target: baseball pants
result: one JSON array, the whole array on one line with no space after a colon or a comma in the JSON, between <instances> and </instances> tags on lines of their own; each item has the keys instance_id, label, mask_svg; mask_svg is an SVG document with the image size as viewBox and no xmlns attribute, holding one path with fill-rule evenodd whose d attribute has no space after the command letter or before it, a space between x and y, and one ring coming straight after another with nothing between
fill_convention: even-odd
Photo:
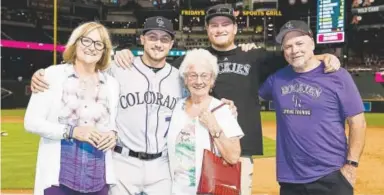
<instances>
[{"instance_id":1,"label":"baseball pants","mask_svg":"<svg viewBox=\"0 0 384 195\"><path fill-rule=\"evenodd\" d=\"M110 189L109 195L171 195L171 182L169 166L169 162L167 154L155 159L151 160L141 160L137 158L128 156L124 156L121 154L114 152L113 155L114 167L116 175L117 181L117 185L111 186Z\"/></svg>"},{"instance_id":2,"label":"baseball pants","mask_svg":"<svg viewBox=\"0 0 384 195\"><path fill-rule=\"evenodd\" d=\"M253 161L252 157L245 157L245 156L240 158L241 164L241 195L251 195L252 189L252 183L253 165Z\"/></svg>"},{"instance_id":3,"label":"baseball pants","mask_svg":"<svg viewBox=\"0 0 384 195\"><path fill-rule=\"evenodd\" d=\"M339 170L338 170L313 182L304 184L281 183L280 184L280 195L354 195L352 186Z\"/></svg>"}]
</instances>

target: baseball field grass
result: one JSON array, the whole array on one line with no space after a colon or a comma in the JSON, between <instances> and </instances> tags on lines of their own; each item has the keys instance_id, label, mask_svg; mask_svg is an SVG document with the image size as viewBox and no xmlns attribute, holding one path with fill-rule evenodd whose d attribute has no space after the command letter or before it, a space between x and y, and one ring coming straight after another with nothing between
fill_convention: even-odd
<instances>
[{"instance_id":1,"label":"baseball field grass","mask_svg":"<svg viewBox=\"0 0 384 195\"><path fill-rule=\"evenodd\" d=\"M33 188L36 157L38 146L39 136L25 132L23 125L23 119L25 110L21 109L14 110L1 110L1 132L6 132L7 135L1 136L1 189L29 189ZM384 131L384 114L377 114L367 113L366 116L368 126L379 127ZM275 157L275 140L264 136L264 156L256 156L256 158ZM275 122L275 116L273 112L262 112L262 122L271 124Z\"/></svg>"},{"instance_id":2,"label":"baseball field grass","mask_svg":"<svg viewBox=\"0 0 384 195\"><path fill-rule=\"evenodd\" d=\"M25 109L16 109L14 110L2 110L1 115L2 119L1 126L1 131L7 133L7 135L1 137L1 171L2 175L1 180L1 189L29 189L33 188L36 159L38 144L40 137L34 134L29 133L24 130L23 123L23 118L25 113ZM255 158L271 157L275 156L275 140L265 137L264 138L264 156L255 156ZM265 113L262 119L269 121L274 121L274 113Z\"/></svg>"}]
</instances>

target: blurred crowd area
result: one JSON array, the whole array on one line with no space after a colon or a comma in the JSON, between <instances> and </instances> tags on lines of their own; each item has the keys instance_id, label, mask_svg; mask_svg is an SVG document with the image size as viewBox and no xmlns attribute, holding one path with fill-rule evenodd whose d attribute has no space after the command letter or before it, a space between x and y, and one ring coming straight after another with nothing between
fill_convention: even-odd
<instances>
[{"instance_id":1,"label":"blurred crowd area","mask_svg":"<svg viewBox=\"0 0 384 195\"><path fill-rule=\"evenodd\" d=\"M245 16L241 15L237 16L238 32L235 43L254 43L269 50L280 52L280 47L274 43L274 39L280 28L287 20L294 19L304 20L309 23L312 30L316 33L316 1L305 1L271 0L265 1L257 0L250 6L239 2L247 2L236 0L217 0L213 1L201 0L57 0L58 4L57 33L57 44L65 45L73 29L83 22L96 20L107 26L110 31L114 48L118 50L126 48L141 50L140 39L140 30L147 17L161 15L172 20L177 33L173 50L185 50L200 47L208 47L209 43L204 26L204 16L195 16L181 15L182 10L202 10L209 6L219 3L232 3L240 11L247 10L274 9L278 8L284 16ZM360 14L356 13L353 9L376 6L384 6L384 0L355 0L351 2L346 0L346 42L338 44L317 45L316 53L332 53L339 57L344 67L349 68L352 72L367 71L374 72L384 69L384 11L379 12ZM53 43L53 0L2 0L1 5L1 40L23 41L43 43ZM2 79L29 80L33 72L40 68L47 67L53 63L53 53L49 51L41 51L7 48L1 47ZM58 62L61 62L61 56L58 52ZM177 57L169 57L170 62Z\"/></svg>"}]
</instances>

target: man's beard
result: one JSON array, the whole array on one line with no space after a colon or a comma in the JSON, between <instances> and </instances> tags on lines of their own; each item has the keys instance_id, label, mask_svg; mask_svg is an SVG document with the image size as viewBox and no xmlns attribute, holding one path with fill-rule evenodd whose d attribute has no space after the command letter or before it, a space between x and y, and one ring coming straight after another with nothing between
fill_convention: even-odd
<instances>
[{"instance_id":1,"label":"man's beard","mask_svg":"<svg viewBox=\"0 0 384 195\"><path fill-rule=\"evenodd\" d=\"M215 43L215 42L214 38L211 38L208 36L210 42L214 47L222 49L226 49L231 46L234 42L234 36L230 36L226 42L222 43Z\"/></svg>"}]
</instances>

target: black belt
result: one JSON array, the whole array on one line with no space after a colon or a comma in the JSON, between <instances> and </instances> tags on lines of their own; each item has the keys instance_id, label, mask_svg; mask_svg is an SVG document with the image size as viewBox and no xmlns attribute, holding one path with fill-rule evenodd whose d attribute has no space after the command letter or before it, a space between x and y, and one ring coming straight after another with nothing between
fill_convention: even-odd
<instances>
[{"instance_id":1,"label":"black belt","mask_svg":"<svg viewBox=\"0 0 384 195\"><path fill-rule=\"evenodd\" d=\"M123 154L123 150L129 150L128 154L130 157L134 157L143 160L152 160L158 158L162 156L162 153L152 154L141 152L137 152L124 148L120 146L115 146L114 151L117 153Z\"/></svg>"}]
</instances>

